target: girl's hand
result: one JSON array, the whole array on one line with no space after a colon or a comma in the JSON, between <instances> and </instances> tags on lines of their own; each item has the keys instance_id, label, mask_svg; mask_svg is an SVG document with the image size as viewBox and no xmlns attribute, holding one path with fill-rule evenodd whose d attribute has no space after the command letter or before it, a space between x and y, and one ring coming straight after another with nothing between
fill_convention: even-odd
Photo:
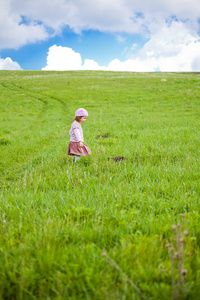
<instances>
[{"instance_id":1,"label":"girl's hand","mask_svg":"<svg viewBox=\"0 0 200 300\"><path fill-rule=\"evenodd\" d=\"M80 141L80 144L79 144L82 149L83 146L83 142Z\"/></svg>"}]
</instances>

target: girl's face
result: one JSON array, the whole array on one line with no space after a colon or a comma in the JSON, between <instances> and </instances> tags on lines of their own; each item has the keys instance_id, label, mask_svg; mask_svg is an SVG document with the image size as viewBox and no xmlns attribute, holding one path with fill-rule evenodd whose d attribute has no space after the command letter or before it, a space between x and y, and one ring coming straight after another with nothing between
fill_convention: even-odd
<instances>
[{"instance_id":1,"label":"girl's face","mask_svg":"<svg viewBox=\"0 0 200 300\"><path fill-rule=\"evenodd\" d=\"M80 123L84 123L86 121L87 117L83 116L82 118L81 116Z\"/></svg>"}]
</instances>

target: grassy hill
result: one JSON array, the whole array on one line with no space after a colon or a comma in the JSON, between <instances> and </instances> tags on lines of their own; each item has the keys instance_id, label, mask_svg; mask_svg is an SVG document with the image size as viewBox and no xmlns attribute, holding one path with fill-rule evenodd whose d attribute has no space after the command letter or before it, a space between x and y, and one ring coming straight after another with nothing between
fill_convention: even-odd
<instances>
[{"instance_id":1,"label":"grassy hill","mask_svg":"<svg viewBox=\"0 0 200 300\"><path fill-rule=\"evenodd\" d=\"M89 72L0 71L0 217L0 299L164 299L198 299L200 292L200 202L199 142L200 130L200 75L193 73L157 73ZM91 155L74 164L71 157L67 156L67 149L69 141L69 131L75 112L78 107L84 107L90 113L87 121L82 125L85 142L92 151Z\"/></svg>"}]
</instances>

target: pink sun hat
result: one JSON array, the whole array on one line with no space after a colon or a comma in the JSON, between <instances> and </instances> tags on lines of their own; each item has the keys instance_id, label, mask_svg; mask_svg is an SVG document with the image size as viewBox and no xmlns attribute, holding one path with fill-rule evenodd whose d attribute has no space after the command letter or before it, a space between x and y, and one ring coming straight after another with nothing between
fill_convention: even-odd
<instances>
[{"instance_id":1,"label":"pink sun hat","mask_svg":"<svg viewBox=\"0 0 200 300\"><path fill-rule=\"evenodd\" d=\"M75 116L83 117L82 116L88 117L88 113L84 108L80 108L75 112Z\"/></svg>"}]
</instances>

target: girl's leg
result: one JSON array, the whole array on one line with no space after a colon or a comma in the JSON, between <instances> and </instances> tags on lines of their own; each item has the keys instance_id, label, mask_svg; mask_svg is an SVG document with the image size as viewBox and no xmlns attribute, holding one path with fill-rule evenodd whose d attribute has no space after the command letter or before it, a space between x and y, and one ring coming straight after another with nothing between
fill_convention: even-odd
<instances>
[{"instance_id":1,"label":"girl's leg","mask_svg":"<svg viewBox=\"0 0 200 300\"><path fill-rule=\"evenodd\" d=\"M75 162L79 160L80 160L81 156L75 155L74 158L73 162L74 161Z\"/></svg>"}]
</instances>

